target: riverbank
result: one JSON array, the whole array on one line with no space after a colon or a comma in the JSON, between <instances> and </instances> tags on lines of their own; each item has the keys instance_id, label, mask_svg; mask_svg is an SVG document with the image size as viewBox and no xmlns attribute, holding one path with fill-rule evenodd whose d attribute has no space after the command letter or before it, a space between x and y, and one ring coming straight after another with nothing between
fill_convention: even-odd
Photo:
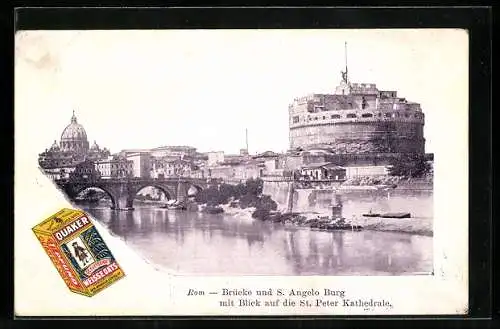
<instances>
[{"instance_id":1,"label":"riverbank","mask_svg":"<svg viewBox=\"0 0 500 329\"><path fill-rule=\"evenodd\" d=\"M332 221L332 210L326 205L321 209L314 209L311 205L317 202L331 203L331 194L326 194L327 200L323 196L310 194L306 196L302 193L297 194L297 200L293 201L299 205L293 209L297 212L288 213L285 206L289 203L289 193L288 189L279 190L288 186L279 185L276 189L268 188L264 191L264 182L260 180L250 180L243 184L235 186L221 185L219 189L209 189L196 196L197 202L196 210L210 214L224 213L234 217L294 226L309 227L330 230L360 228L368 230L405 233L429 236L433 236L432 217L416 217L405 219L362 217L364 211L372 208L373 204L368 203L353 205L348 199L341 212L343 219ZM344 192L351 193L363 192L368 186L364 185L345 185ZM391 188L391 185L376 185L369 187L384 193L382 188ZM408 204L400 203L396 208L407 209L415 214ZM386 199L371 201L376 204L387 203ZM400 200L399 202L414 203L410 200ZM416 210L418 216L426 215ZM391 210L389 205L384 204L387 210ZM316 193L316 188L310 190ZM393 183L385 181L381 183Z\"/></svg>"},{"instance_id":2,"label":"riverbank","mask_svg":"<svg viewBox=\"0 0 500 329\"><path fill-rule=\"evenodd\" d=\"M328 218L328 213L310 212L301 212L289 213L278 211L259 211L254 207L245 208L233 207L228 203L219 206L223 209L223 213L239 219L244 219L250 221L257 221L270 222L289 226L317 228L331 222L331 218ZM361 216L350 219L344 218L344 222L339 224L341 224L355 228L361 226L363 230L402 233L412 234L426 236L433 236L432 220L429 218L392 218L370 217L363 217ZM199 210L202 213L205 205L200 205Z\"/></svg>"},{"instance_id":3,"label":"riverbank","mask_svg":"<svg viewBox=\"0 0 500 329\"><path fill-rule=\"evenodd\" d=\"M152 204L161 205L165 204L165 201L155 200L141 200L135 199L134 202L136 202L140 204Z\"/></svg>"},{"instance_id":4,"label":"riverbank","mask_svg":"<svg viewBox=\"0 0 500 329\"><path fill-rule=\"evenodd\" d=\"M406 233L427 236L433 236L432 220L428 218L392 218L370 217L359 217L351 221L355 224L363 226L364 229L369 230L391 232Z\"/></svg>"}]
</instances>

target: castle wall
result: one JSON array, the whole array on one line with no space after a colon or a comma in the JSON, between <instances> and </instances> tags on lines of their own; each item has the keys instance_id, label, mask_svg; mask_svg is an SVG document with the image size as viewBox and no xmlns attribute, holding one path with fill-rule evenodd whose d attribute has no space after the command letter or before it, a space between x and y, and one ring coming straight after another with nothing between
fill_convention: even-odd
<instances>
[{"instance_id":1,"label":"castle wall","mask_svg":"<svg viewBox=\"0 0 500 329\"><path fill-rule=\"evenodd\" d=\"M411 102L397 95L397 91L379 91L374 83L348 83L344 79L335 94L313 94L303 97L296 98L289 106L289 136L291 149L300 148L306 149L318 146L326 146L339 154L386 153L425 153L425 141L423 133L423 127L425 123L425 116L418 103Z\"/></svg>"},{"instance_id":2,"label":"castle wall","mask_svg":"<svg viewBox=\"0 0 500 329\"><path fill-rule=\"evenodd\" d=\"M424 147L425 141L423 135L423 124L417 121L403 120L380 121L378 120L353 120L350 122L318 122L317 124L297 125L294 127L290 127L290 144L291 148L295 148L299 147L304 148L318 144L323 144L330 145L336 153L370 153L374 152L381 153L424 153Z\"/></svg>"}]
</instances>

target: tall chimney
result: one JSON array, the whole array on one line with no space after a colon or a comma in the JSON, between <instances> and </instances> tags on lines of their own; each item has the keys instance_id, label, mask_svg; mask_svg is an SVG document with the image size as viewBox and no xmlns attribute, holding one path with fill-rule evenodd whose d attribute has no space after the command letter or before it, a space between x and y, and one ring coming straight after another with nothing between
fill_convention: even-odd
<instances>
[{"instance_id":1,"label":"tall chimney","mask_svg":"<svg viewBox=\"0 0 500 329\"><path fill-rule=\"evenodd\" d=\"M246 135L246 146L247 154L249 154L248 141L248 131L247 127L245 131Z\"/></svg>"}]
</instances>

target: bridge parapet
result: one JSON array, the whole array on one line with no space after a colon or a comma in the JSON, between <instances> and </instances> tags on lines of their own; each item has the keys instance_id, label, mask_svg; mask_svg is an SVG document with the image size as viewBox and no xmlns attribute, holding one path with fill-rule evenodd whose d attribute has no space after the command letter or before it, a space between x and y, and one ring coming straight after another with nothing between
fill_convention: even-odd
<instances>
[{"instance_id":1,"label":"bridge parapet","mask_svg":"<svg viewBox=\"0 0 500 329\"><path fill-rule=\"evenodd\" d=\"M63 189L63 190L70 199L73 199L84 190L90 188L97 188L103 190L111 199L114 209L133 209L133 201L138 192L143 188L151 186L159 189L166 195L168 199L173 199L184 200L187 196L190 187L193 186L199 190L206 188L209 184L206 179L181 177L179 178L165 178L161 179L143 178L123 178L109 179L87 180L56 180L56 184Z\"/></svg>"}]
</instances>

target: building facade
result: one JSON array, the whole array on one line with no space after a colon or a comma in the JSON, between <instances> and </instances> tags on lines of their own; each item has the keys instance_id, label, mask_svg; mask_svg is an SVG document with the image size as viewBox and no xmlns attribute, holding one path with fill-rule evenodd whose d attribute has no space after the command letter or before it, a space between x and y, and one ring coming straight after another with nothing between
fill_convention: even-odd
<instances>
[{"instance_id":1,"label":"building facade","mask_svg":"<svg viewBox=\"0 0 500 329\"><path fill-rule=\"evenodd\" d=\"M125 156L125 160L131 161L133 170L132 173L132 177L141 178L150 178L152 165L152 160L151 156L149 152L140 152L136 153L130 153Z\"/></svg>"},{"instance_id":2,"label":"building facade","mask_svg":"<svg viewBox=\"0 0 500 329\"><path fill-rule=\"evenodd\" d=\"M301 167L300 172L300 180L332 180L341 181L346 179L346 168L340 167L332 163L320 163L308 165Z\"/></svg>"},{"instance_id":3,"label":"building facade","mask_svg":"<svg viewBox=\"0 0 500 329\"><path fill-rule=\"evenodd\" d=\"M227 161L215 166L211 166L206 168L207 176L211 178L216 178L225 180L230 183L233 182L237 183L246 181L247 179L256 178L263 176L265 169L263 161L256 160L250 159L245 160L237 161Z\"/></svg>"},{"instance_id":4,"label":"building facade","mask_svg":"<svg viewBox=\"0 0 500 329\"><path fill-rule=\"evenodd\" d=\"M86 160L77 164L76 164L75 168L69 175L69 180L77 180L75 181L84 180L98 180L100 179L100 175L99 171L96 170L94 162L90 160Z\"/></svg>"},{"instance_id":5,"label":"building facade","mask_svg":"<svg viewBox=\"0 0 500 329\"><path fill-rule=\"evenodd\" d=\"M264 165L261 161L251 160L247 160L233 167L233 178L240 180L245 181L249 179L255 179L264 175Z\"/></svg>"},{"instance_id":6,"label":"building facade","mask_svg":"<svg viewBox=\"0 0 500 329\"><path fill-rule=\"evenodd\" d=\"M175 160L170 160L166 157L161 158L152 158L151 177L153 178L162 179L160 178L183 177L203 177L203 172L200 172L199 168L191 161L183 160L179 159Z\"/></svg>"},{"instance_id":7,"label":"building facade","mask_svg":"<svg viewBox=\"0 0 500 329\"><path fill-rule=\"evenodd\" d=\"M388 166L374 166L376 165L368 166L357 166L353 165L355 166L347 166L346 169L346 174L347 178L361 177L374 176L383 176L388 175Z\"/></svg>"},{"instance_id":8,"label":"building facade","mask_svg":"<svg viewBox=\"0 0 500 329\"><path fill-rule=\"evenodd\" d=\"M59 166L47 168L44 169L44 173L51 179L56 180L65 180L69 179L70 174L75 171L75 166L71 165L61 165Z\"/></svg>"},{"instance_id":9,"label":"building facade","mask_svg":"<svg viewBox=\"0 0 500 329\"><path fill-rule=\"evenodd\" d=\"M212 166L207 169L208 173L208 177L211 178L227 179L234 178L235 174L235 172L233 166L227 165L219 165L215 166Z\"/></svg>"},{"instance_id":10,"label":"building facade","mask_svg":"<svg viewBox=\"0 0 500 329\"><path fill-rule=\"evenodd\" d=\"M95 167L98 172L99 170L102 179L109 179L112 177L111 174L111 164L112 160L110 159L106 159L104 160L99 160L95 162Z\"/></svg>"},{"instance_id":11,"label":"building facade","mask_svg":"<svg viewBox=\"0 0 500 329\"><path fill-rule=\"evenodd\" d=\"M133 177L134 169L133 165L133 161L127 160L126 158L115 156L107 159L95 161L95 166L97 171L98 170L100 174L102 179L120 178L124 178Z\"/></svg>"},{"instance_id":12,"label":"building facade","mask_svg":"<svg viewBox=\"0 0 500 329\"><path fill-rule=\"evenodd\" d=\"M134 168L133 166L133 162L129 160L120 158L116 159L111 162L111 177L116 178L124 178L133 177Z\"/></svg>"},{"instance_id":13,"label":"building facade","mask_svg":"<svg viewBox=\"0 0 500 329\"><path fill-rule=\"evenodd\" d=\"M214 152L208 152L207 155L207 166L214 166L224 162L225 158L224 157L224 152L222 151L218 151Z\"/></svg>"},{"instance_id":14,"label":"building facade","mask_svg":"<svg viewBox=\"0 0 500 329\"><path fill-rule=\"evenodd\" d=\"M156 157L169 157L181 159L188 158L194 158L196 154L196 148L189 146L163 146L155 148L150 150L151 156Z\"/></svg>"}]
</instances>

